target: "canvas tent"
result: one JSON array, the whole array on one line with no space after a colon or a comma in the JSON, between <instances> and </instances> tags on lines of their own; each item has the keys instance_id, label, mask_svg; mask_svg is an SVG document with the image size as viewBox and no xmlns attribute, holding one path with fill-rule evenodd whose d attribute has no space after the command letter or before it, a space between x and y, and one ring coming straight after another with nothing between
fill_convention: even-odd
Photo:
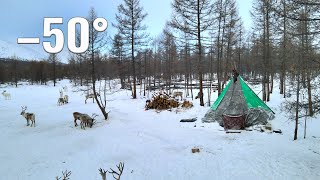
<instances>
[{"instance_id":1,"label":"canvas tent","mask_svg":"<svg viewBox=\"0 0 320 180\"><path fill-rule=\"evenodd\" d=\"M229 80L226 86L205 116L202 120L204 122L213 122L217 121L219 124L227 129L240 129L254 125L259 124L266 124L270 120L274 118L274 112L262 101L244 81L240 75L237 81Z\"/></svg>"}]
</instances>

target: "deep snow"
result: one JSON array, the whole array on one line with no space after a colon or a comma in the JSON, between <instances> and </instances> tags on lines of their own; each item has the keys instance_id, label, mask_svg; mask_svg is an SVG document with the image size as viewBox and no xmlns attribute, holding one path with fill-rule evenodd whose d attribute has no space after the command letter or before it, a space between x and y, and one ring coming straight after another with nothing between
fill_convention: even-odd
<instances>
[{"instance_id":1,"label":"deep snow","mask_svg":"<svg viewBox=\"0 0 320 180\"><path fill-rule=\"evenodd\" d=\"M131 99L130 92L122 90L108 96L107 109L110 113L108 122L104 120L96 104L89 100L87 104L84 103L84 95L80 92L73 92L68 80L60 81L57 86L21 85L17 88L1 86L0 91L6 90L11 93L11 100L5 100L1 95L0 102L0 130L2 134L0 138L1 143L0 152L0 179L7 180L18 180L53 179L63 171L68 170L72 171L70 179L81 180L101 179L98 168L115 169L119 162L125 163L122 179L136 179L143 180L164 179L194 179L198 180L215 179L320 179L320 117L308 121L307 139L303 139L303 125L300 126L298 142L293 140L294 123L287 120L285 114L280 111L279 105L283 101L276 87L268 104L276 113L276 117L272 122L273 128L282 130L283 134L262 133L257 131L242 132L241 134L226 134L217 123L201 123L201 119L210 107L200 107L197 100L193 101L195 106L191 109L176 113L167 111L158 113L153 110L144 111L144 107L146 98ZM90 129L83 130L79 127L74 127L72 113L76 111L90 114L95 113L100 114L97 118L98 122ZM36 127L26 127L26 121L20 114L22 105L28 105L27 112L32 112L36 114ZM57 106L59 91L64 85L68 85L69 104ZM180 123L179 119L197 117L198 121L194 123ZM191 154L192 147L200 147L200 153ZM260 87L256 86L254 90L258 93ZM212 97L213 101L217 96L215 92ZM109 174L106 179L114 179Z\"/></svg>"}]
</instances>

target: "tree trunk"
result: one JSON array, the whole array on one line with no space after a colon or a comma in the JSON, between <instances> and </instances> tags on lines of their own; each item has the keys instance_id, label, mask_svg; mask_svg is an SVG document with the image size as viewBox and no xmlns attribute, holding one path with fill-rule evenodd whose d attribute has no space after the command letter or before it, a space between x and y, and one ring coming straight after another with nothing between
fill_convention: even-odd
<instances>
[{"instance_id":1,"label":"tree trunk","mask_svg":"<svg viewBox=\"0 0 320 180\"><path fill-rule=\"evenodd\" d=\"M296 98L296 107L295 111L296 109L295 116L295 125L294 136L294 140L297 140L298 129L299 117L299 101L300 85L300 72L298 72L297 83Z\"/></svg>"},{"instance_id":2,"label":"tree trunk","mask_svg":"<svg viewBox=\"0 0 320 180\"><path fill-rule=\"evenodd\" d=\"M200 0L197 0L198 6L197 4L198 11L198 15L197 13L198 19L198 26L197 24L198 32L198 52L199 50L198 59L198 68L199 78L200 98L200 106L204 106L203 91L203 82L202 65L202 56L201 33L200 29L201 24L200 19Z\"/></svg>"}]
</instances>

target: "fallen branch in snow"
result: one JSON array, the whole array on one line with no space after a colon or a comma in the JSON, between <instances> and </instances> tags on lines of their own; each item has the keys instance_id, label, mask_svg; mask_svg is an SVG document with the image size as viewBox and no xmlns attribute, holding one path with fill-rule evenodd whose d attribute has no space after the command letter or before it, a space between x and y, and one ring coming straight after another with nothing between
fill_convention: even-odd
<instances>
[{"instance_id":1,"label":"fallen branch in snow","mask_svg":"<svg viewBox=\"0 0 320 180\"><path fill-rule=\"evenodd\" d=\"M71 175L71 171L64 170L66 171L63 172L62 170L62 175L64 176L60 177L56 176L56 180L67 180L71 179L69 178Z\"/></svg>"}]
</instances>

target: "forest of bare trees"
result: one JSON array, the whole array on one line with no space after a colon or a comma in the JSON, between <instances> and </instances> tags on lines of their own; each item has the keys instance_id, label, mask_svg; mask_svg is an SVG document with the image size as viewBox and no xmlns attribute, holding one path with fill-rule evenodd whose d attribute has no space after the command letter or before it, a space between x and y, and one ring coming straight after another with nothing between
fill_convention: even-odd
<instances>
[{"instance_id":1,"label":"forest of bare trees","mask_svg":"<svg viewBox=\"0 0 320 180\"><path fill-rule=\"evenodd\" d=\"M203 95L203 86L211 87L214 80L218 82L217 86L219 95L229 78L232 69L237 69L244 78L254 78L261 82L262 97L264 101L272 101L273 88L279 88L284 97L296 96L295 101L289 102L284 106L285 110L292 113L297 124L294 139L297 139L298 118L316 115L320 109L320 98L317 92L320 63L319 42L320 26L320 3L316 0L254 0L251 12L254 26L252 29L244 29L243 21L239 15L236 0L172 0L172 18L168 22L160 35L154 38L148 38L148 24L144 24L144 20L147 15L139 0L123 0L116 15L116 23L112 25L118 32L111 37L104 35L100 36L90 31L90 48L85 54L71 54L67 63L59 62L59 55L49 54L47 60L25 61L14 57L0 60L0 82L11 82L18 86L18 81L27 80L32 84L36 83L45 84L51 80L56 83L56 79L68 78L80 86L91 83L95 93L95 81L100 80L120 78L121 82L121 87L131 89L133 99L138 96L136 86L144 84L144 95L146 89L159 88L164 88L170 91L174 81L183 80L187 96L191 95L194 88L199 88L199 102L201 106L210 105L211 101L205 103ZM92 8L89 13L89 23L94 17L96 12ZM275 81L279 81L279 87L275 87ZM100 109L104 109L105 105L99 104ZM302 92L305 92L303 97L307 101L301 99ZM306 113L302 113L301 109L307 109Z\"/></svg>"}]
</instances>

